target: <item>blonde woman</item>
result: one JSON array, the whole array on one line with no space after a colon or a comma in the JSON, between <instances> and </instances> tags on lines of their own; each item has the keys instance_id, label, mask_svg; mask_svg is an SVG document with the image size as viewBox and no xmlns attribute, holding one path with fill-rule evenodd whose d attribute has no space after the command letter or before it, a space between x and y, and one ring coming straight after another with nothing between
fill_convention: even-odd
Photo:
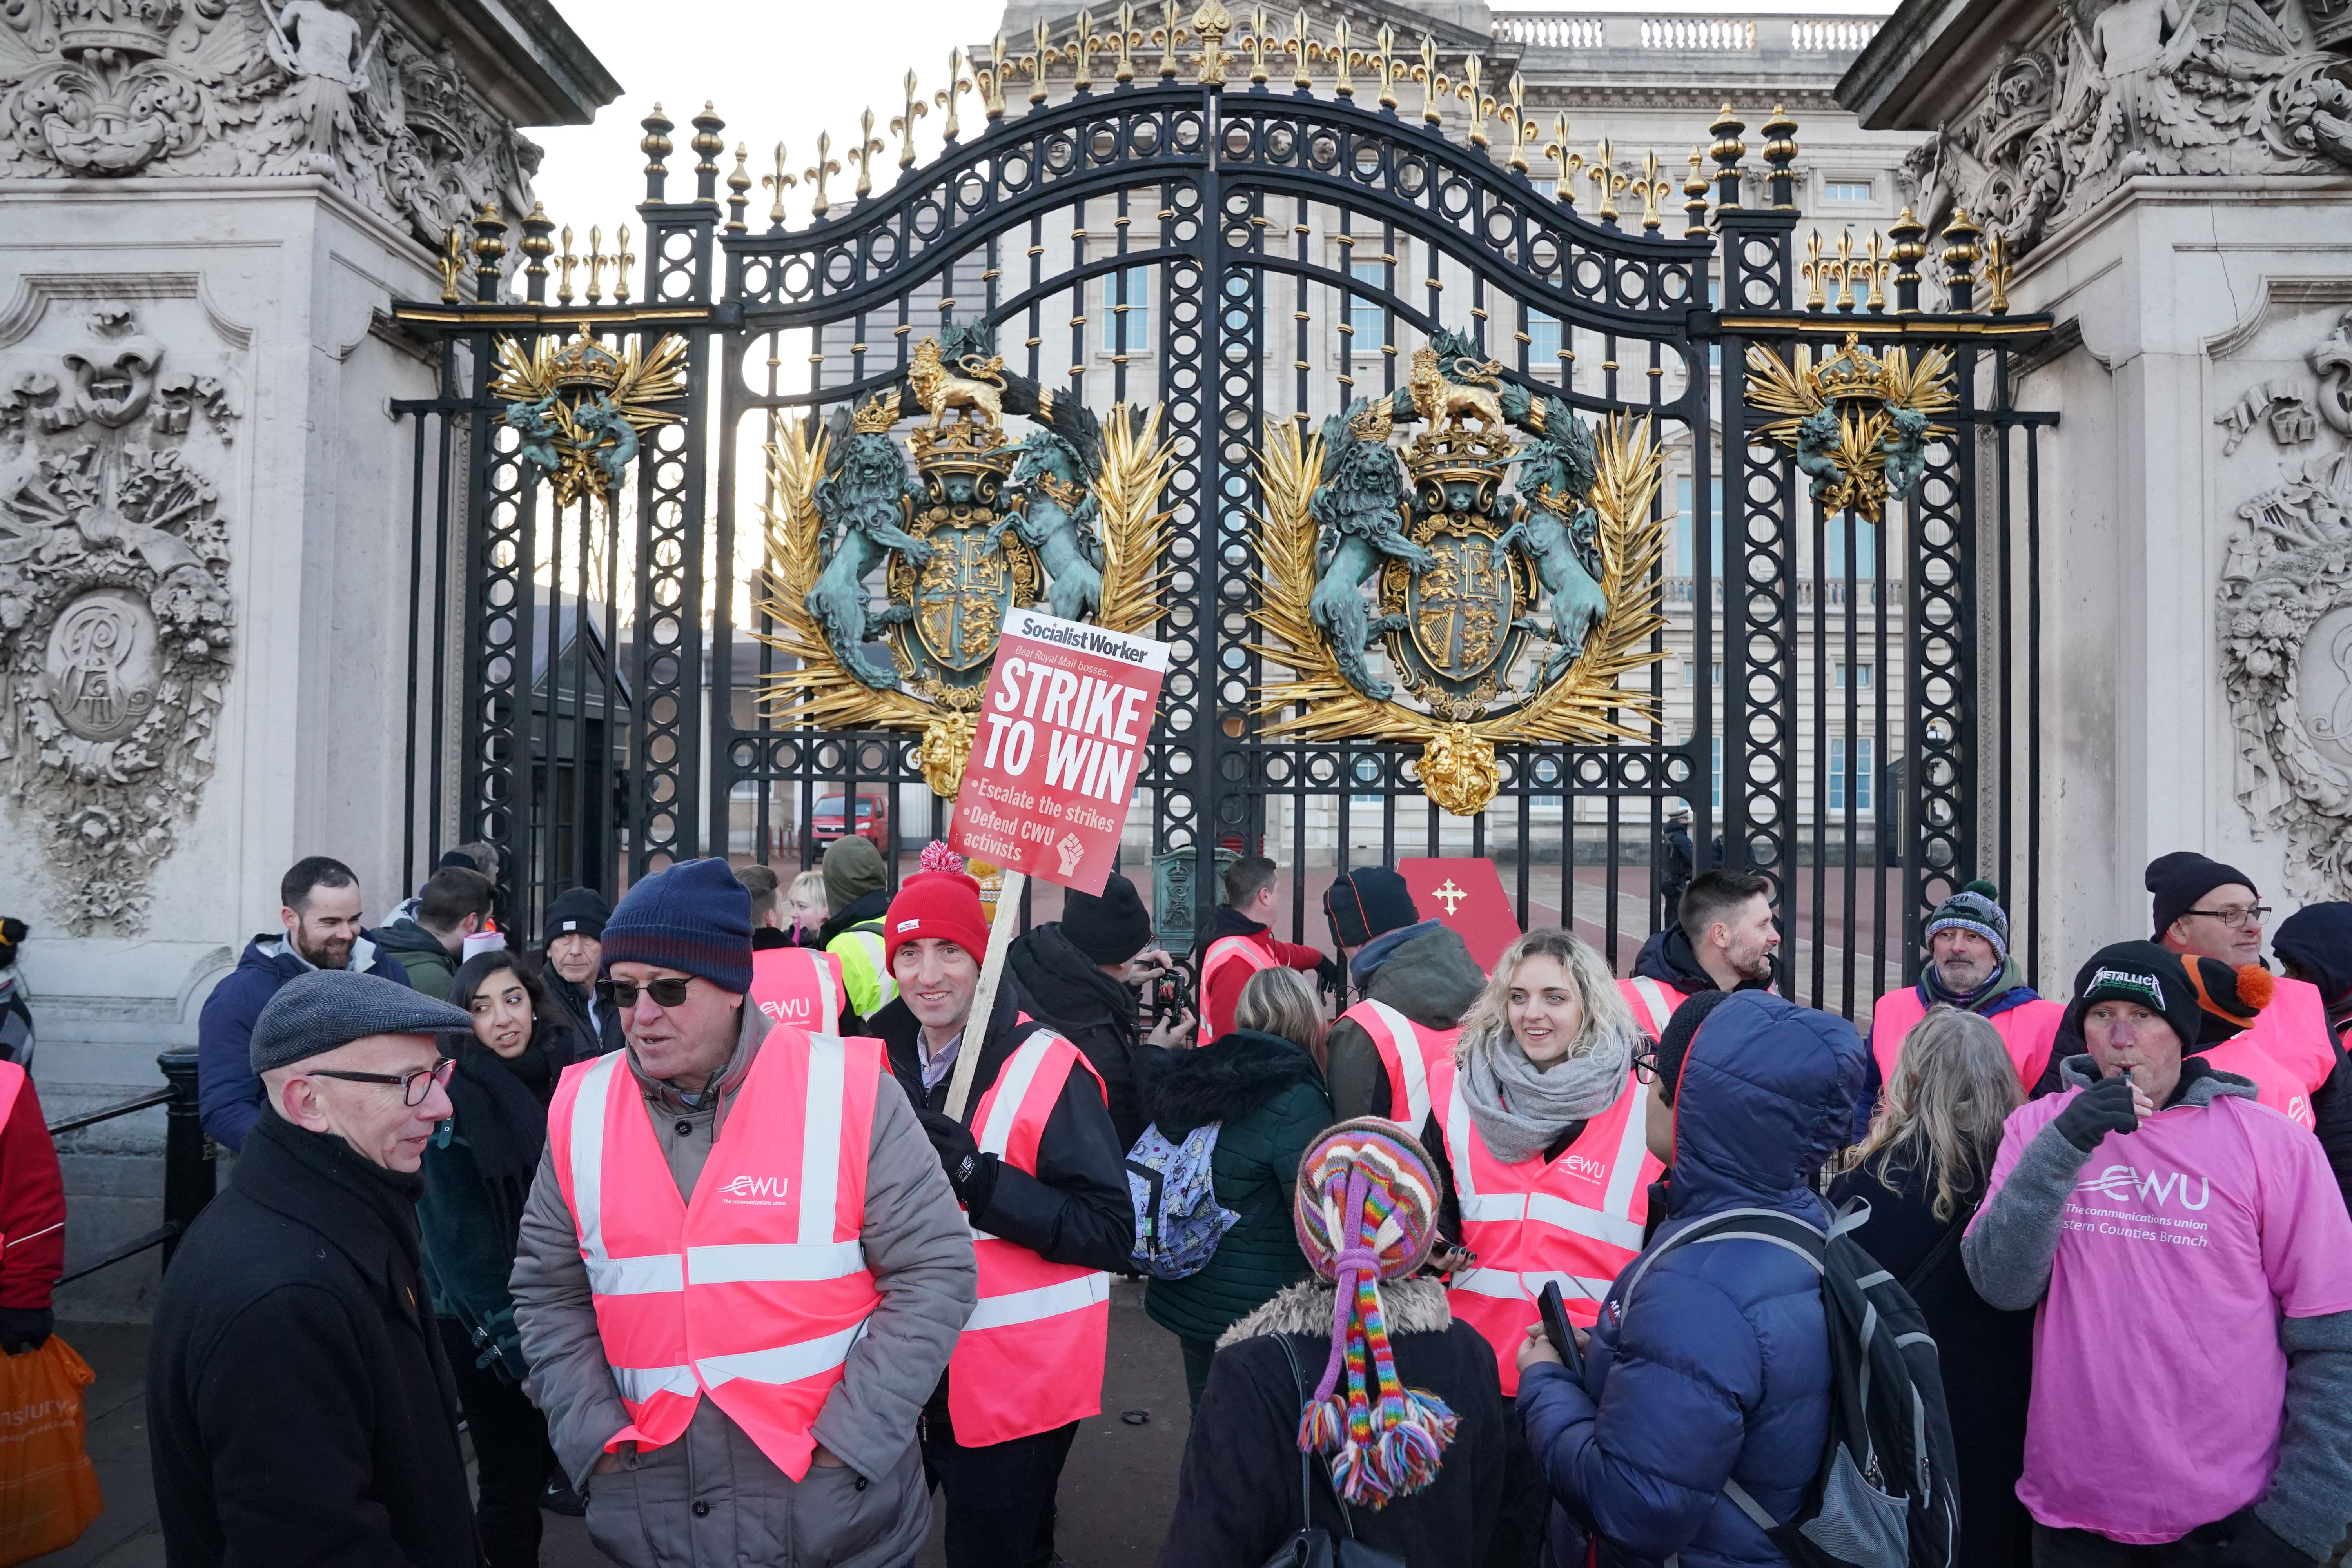
<instances>
[{"instance_id":1,"label":"blonde woman","mask_svg":"<svg viewBox=\"0 0 2352 1568\"><path fill-rule=\"evenodd\" d=\"M793 946L820 947L819 931L829 917L823 871L812 868L799 873L791 883L786 898L786 915L789 933Z\"/></svg>"},{"instance_id":2,"label":"blonde woman","mask_svg":"<svg viewBox=\"0 0 2352 1568\"><path fill-rule=\"evenodd\" d=\"M1635 1051L1646 1042L1600 954L1569 931L1548 928L1528 931L1506 952L1463 1027L1450 1069L1433 1076L1433 1119L1439 1126L1461 1221L1462 1245L1476 1260L1453 1275L1451 1310L1494 1345L1506 1394L1517 1390L1517 1349L1539 1313L1536 1300L1547 1280L1560 1280L1570 1319L1589 1327L1610 1281L1642 1248L1650 1185L1661 1170L1643 1141L1649 1085L1634 1069Z\"/></svg>"},{"instance_id":3,"label":"blonde woman","mask_svg":"<svg viewBox=\"0 0 2352 1568\"><path fill-rule=\"evenodd\" d=\"M1146 1312L1181 1340L1189 1395L1197 1409L1217 1340L1228 1328L1307 1273L1307 1263L1291 1223L1290 1194L1303 1152L1334 1121L1324 1077L1324 1024L1311 980L1298 971L1274 967L1251 974L1236 1001L1235 1029L1196 1049L1138 1051L1144 1112L1170 1142L1179 1142L1204 1123L1219 1124L1211 1168L1216 1203L1239 1216L1200 1270L1180 1279L1152 1279L1147 1286Z\"/></svg>"},{"instance_id":4,"label":"blonde woman","mask_svg":"<svg viewBox=\"0 0 2352 1568\"><path fill-rule=\"evenodd\" d=\"M1909 1033L1866 1139L1847 1155L1829 1191L1833 1205L1858 1195L1871 1205L1872 1217L1858 1237L1873 1258L1902 1281L1921 1308L1946 1368L1964 1369L1971 1397L1950 1401L1964 1536L1960 1559L1983 1568L2022 1568L2031 1559L2031 1519L2014 1493L2021 1474L2031 1382L2032 1313L1998 1311L1976 1294L1964 1268L1958 1239L1977 1212L2008 1116L2022 1101L2016 1068L1998 1029L1981 1016L1940 1005L1927 1011Z\"/></svg>"}]
</instances>

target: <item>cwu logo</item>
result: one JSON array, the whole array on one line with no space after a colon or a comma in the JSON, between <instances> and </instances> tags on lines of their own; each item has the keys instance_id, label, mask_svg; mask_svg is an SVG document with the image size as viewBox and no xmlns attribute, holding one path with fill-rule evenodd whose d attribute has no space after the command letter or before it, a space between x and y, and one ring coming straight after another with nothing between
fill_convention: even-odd
<instances>
[{"instance_id":1,"label":"cwu logo","mask_svg":"<svg viewBox=\"0 0 2352 1568\"><path fill-rule=\"evenodd\" d=\"M804 1025L812 1021L813 1004L806 996L762 999L758 1003L761 1012L777 1022Z\"/></svg>"},{"instance_id":2,"label":"cwu logo","mask_svg":"<svg viewBox=\"0 0 2352 1568\"><path fill-rule=\"evenodd\" d=\"M2210 1202L2210 1178L2196 1177L2200 1191L2193 1203L2188 1195L2191 1177L2182 1172L2141 1173L2130 1165L2116 1164L2106 1167L2095 1179L2077 1184L2077 1191L2094 1191L2112 1202L2125 1202L2136 1199L2169 1206L2177 1196L2180 1207L2190 1211L2202 1210Z\"/></svg>"},{"instance_id":3,"label":"cwu logo","mask_svg":"<svg viewBox=\"0 0 2352 1568\"><path fill-rule=\"evenodd\" d=\"M738 1174L719 1189L730 1201L781 1202L786 1199L789 1186L788 1178L780 1175L761 1176Z\"/></svg>"}]
</instances>

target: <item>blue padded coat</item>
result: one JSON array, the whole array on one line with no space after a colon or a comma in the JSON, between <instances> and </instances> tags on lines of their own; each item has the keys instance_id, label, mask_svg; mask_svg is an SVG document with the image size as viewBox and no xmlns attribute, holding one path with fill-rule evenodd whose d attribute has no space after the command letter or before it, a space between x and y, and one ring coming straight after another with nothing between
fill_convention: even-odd
<instances>
[{"instance_id":1,"label":"blue padded coat","mask_svg":"<svg viewBox=\"0 0 2352 1568\"><path fill-rule=\"evenodd\" d=\"M1621 1568L1679 1556L1679 1568L1727 1568L1786 1561L1763 1533L1721 1494L1724 1479L1734 1477L1774 1517L1785 1520L1797 1510L1827 1440L1832 1368L1818 1274L1809 1262L1769 1242L1733 1240L1679 1248L1648 1269L1628 1310L1622 1292L1640 1264L1629 1265L1604 1300L1580 1384L1561 1367L1539 1363L1523 1379L1517 1399L1529 1441L1554 1494L1550 1548L1560 1564L1582 1564L1587 1536L1598 1531L1601 1564ZM1705 1022L1685 1063L1677 1092L1667 1220L1651 1242L1651 1252L1694 1222L1732 1208L1766 1207L1825 1224L1829 1215L1811 1180L1845 1135L1868 1058L1846 1021L1755 991L1722 1004Z\"/></svg>"}]
</instances>

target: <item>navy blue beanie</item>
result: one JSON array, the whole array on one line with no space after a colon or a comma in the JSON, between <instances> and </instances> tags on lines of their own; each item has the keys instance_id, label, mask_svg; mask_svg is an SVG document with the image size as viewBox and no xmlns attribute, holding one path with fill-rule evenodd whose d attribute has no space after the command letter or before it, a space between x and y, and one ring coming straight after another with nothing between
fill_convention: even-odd
<instances>
[{"instance_id":1,"label":"navy blue beanie","mask_svg":"<svg viewBox=\"0 0 2352 1568\"><path fill-rule=\"evenodd\" d=\"M752 973L750 895L724 858L711 858L677 863L633 885L603 928L601 960L607 973L615 962L643 963L701 977L737 995L749 993Z\"/></svg>"}]
</instances>

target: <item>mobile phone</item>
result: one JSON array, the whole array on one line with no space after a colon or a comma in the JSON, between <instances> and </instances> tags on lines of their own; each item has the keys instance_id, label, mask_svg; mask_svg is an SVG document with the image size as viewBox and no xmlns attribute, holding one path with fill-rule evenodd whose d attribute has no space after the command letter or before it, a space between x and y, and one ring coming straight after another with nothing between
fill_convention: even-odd
<instances>
[{"instance_id":1,"label":"mobile phone","mask_svg":"<svg viewBox=\"0 0 2352 1568\"><path fill-rule=\"evenodd\" d=\"M1538 1306L1546 1333L1569 1372L1580 1381L1584 1373L1582 1359L1578 1350L1573 1331L1566 1314L1563 1295L1558 1280L1546 1282L1538 1297Z\"/></svg>"}]
</instances>

